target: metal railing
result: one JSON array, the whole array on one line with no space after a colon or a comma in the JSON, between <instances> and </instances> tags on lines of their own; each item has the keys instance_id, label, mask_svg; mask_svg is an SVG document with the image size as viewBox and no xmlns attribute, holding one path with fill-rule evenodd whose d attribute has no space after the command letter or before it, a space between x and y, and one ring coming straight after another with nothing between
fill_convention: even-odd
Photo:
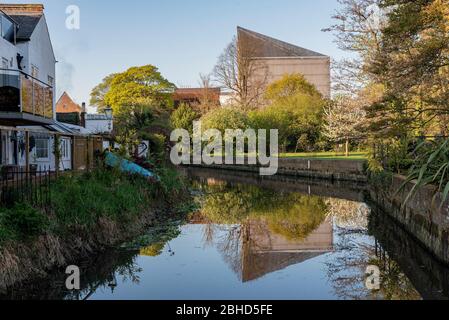
<instances>
[{"instance_id":1,"label":"metal railing","mask_svg":"<svg viewBox=\"0 0 449 320\"><path fill-rule=\"evenodd\" d=\"M22 112L51 119L53 118L53 87L43 82L38 79L19 70L7 69L0 69L0 111L9 112Z\"/></svg>"},{"instance_id":2,"label":"metal railing","mask_svg":"<svg viewBox=\"0 0 449 320\"><path fill-rule=\"evenodd\" d=\"M42 170L32 170L26 171L20 168L7 168L3 167L0 176L0 206L12 207L17 203L28 203L35 207L38 207L44 210L49 210L51 203L51 191L50 186L52 174L50 171L45 168Z\"/></svg>"}]
</instances>

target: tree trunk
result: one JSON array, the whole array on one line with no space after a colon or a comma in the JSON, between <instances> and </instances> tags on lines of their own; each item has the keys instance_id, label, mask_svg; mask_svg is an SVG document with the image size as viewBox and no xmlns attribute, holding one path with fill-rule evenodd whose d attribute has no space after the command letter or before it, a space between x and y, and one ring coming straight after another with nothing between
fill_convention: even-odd
<instances>
[{"instance_id":1,"label":"tree trunk","mask_svg":"<svg viewBox=\"0 0 449 320\"><path fill-rule=\"evenodd\" d=\"M346 157L349 157L349 139L346 139L345 154Z\"/></svg>"}]
</instances>

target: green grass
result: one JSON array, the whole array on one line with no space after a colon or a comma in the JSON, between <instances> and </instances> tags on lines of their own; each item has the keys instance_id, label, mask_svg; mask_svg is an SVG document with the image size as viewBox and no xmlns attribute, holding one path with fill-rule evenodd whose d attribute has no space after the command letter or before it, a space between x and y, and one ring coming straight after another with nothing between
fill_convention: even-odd
<instances>
[{"instance_id":1,"label":"green grass","mask_svg":"<svg viewBox=\"0 0 449 320\"><path fill-rule=\"evenodd\" d=\"M0 207L0 247L3 242L25 240L46 233L62 236L75 230L82 230L88 232L94 230L100 219L106 219L124 225L136 219L158 201L174 202L175 209L182 204L182 179L173 168L159 169L160 182L152 181L136 176L128 176L114 169L110 170L99 169L86 173L73 173L61 176L51 184L51 209L48 215L26 203L18 203L12 208Z\"/></svg>"},{"instance_id":2,"label":"green grass","mask_svg":"<svg viewBox=\"0 0 449 320\"><path fill-rule=\"evenodd\" d=\"M351 152L347 158L343 153L327 152L316 152L314 153L286 153L280 154L280 158L288 158L311 159L334 160L367 160L368 154L365 152Z\"/></svg>"}]
</instances>

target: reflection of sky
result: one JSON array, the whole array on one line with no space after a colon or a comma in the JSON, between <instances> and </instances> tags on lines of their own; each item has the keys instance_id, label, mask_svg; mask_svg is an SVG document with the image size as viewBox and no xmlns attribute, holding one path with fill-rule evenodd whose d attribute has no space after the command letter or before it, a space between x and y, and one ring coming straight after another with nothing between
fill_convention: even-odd
<instances>
[{"instance_id":1,"label":"reflection of sky","mask_svg":"<svg viewBox=\"0 0 449 320\"><path fill-rule=\"evenodd\" d=\"M162 255L155 257L140 257L135 261L143 271L139 274L140 284L134 284L129 281L123 282L121 278L117 277L118 285L112 295L109 288L98 289L91 299L235 299L239 300L248 299L336 299L333 284L329 280L327 272L327 264L334 259L346 254L356 254L358 242L371 246L374 242L373 238L363 235L352 235L350 241L352 250L344 252L339 251L320 256L267 275L254 281L242 283L239 278L223 260L222 255L215 246L204 246L203 231L203 225L189 225L182 228L182 234L176 239L170 242L170 247L177 253L170 258L167 246ZM337 248L341 240L337 233L335 239ZM215 238L224 236L223 231L218 231ZM357 287L363 291L363 283L358 283Z\"/></svg>"}]
</instances>

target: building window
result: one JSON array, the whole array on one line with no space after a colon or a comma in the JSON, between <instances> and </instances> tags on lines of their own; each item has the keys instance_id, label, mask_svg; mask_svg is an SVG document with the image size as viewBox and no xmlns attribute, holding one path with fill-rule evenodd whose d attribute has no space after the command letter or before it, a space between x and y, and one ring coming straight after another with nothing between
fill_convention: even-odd
<instances>
[{"instance_id":1,"label":"building window","mask_svg":"<svg viewBox=\"0 0 449 320\"><path fill-rule=\"evenodd\" d=\"M52 87L53 87L54 83L54 78L50 76L48 76L48 85Z\"/></svg>"},{"instance_id":2,"label":"building window","mask_svg":"<svg viewBox=\"0 0 449 320\"><path fill-rule=\"evenodd\" d=\"M31 70L31 76L37 79L39 76L39 70L36 66L32 65Z\"/></svg>"},{"instance_id":3,"label":"building window","mask_svg":"<svg viewBox=\"0 0 449 320\"><path fill-rule=\"evenodd\" d=\"M0 36L6 40L14 44L15 44L15 25L8 17L1 13L0 14Z\"/></svg>"},{"instance_id":4,"label":"building window","mask_svg":"<svg viewBox=\"0 0 449 320\"><path fill-rule=\"evenodd\" d=\"M48 159L49 157L49 138L37 138L35 139L36 147L36 158L39 159Z\"/></svg>"}]
</instances>

